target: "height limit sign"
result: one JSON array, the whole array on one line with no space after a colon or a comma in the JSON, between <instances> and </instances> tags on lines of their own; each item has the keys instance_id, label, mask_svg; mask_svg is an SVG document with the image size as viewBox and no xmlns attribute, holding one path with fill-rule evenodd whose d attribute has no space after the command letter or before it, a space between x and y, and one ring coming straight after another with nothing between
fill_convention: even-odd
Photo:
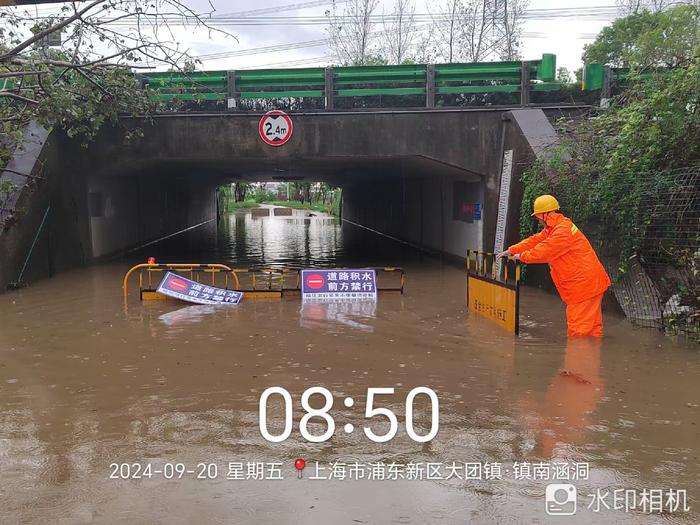
<instances>
[{"instance_id":1,"label":"height limit sign","mask_svg":"<svg viewBox=\"0 0 700 525\"><path fill-rule=\"evenodd\" d=\"M261 139L267 144L271 146L281 146L288 142L292 136L293 130L293 125L290 116L279 110L274 110L266 113L260 120L258 129Z\"/></svg>"}]
</instances>

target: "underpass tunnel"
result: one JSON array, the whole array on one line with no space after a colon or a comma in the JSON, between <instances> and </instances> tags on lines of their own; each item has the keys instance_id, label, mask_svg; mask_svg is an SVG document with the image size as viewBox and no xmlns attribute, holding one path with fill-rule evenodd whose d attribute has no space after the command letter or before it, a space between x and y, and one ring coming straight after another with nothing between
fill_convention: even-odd
<instances>
[{"instance_id":1,"label":"underpass tunnel","mask_svg":"<svg viewBox=\"0 0 700 525\"><path fill-rule=\"evenodd\" d=\"M483 237L482 214L484 197L483 176L421 156L413 157L296 159L285 162L264 162L242 159L231 166L152 164L129 172L97 174L87 178L87 196L91 249L93 258L99 259L192 229L201 229L205 237L215 230L218 217L222 211L216 188L236 182L325 182L342 190L342 222L348 227L359 228L432 252L462 256L468 247L481 246ZM189 252L193 246L183 245Z\"/></svg>"}]
</instances>

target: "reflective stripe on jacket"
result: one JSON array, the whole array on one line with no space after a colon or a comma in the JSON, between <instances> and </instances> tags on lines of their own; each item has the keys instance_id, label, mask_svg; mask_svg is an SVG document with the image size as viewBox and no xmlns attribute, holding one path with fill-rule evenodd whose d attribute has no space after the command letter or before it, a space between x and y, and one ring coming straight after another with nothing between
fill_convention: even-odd
<instances>
[{"instance_id":1,"label":"reflective stripe on jacket","mask_svg":"<svg viewBox=\"0 0 700 525\"><path fill-rule=\"evenodd\" d=\"M520 260L524 263L548 263L552 279L563 301L567 304L574 304L591 298L604 292L611 284L610 280L587 238L573 223L570 219L559 213L553 212L547 216L547 226L540 232L510 247L509 251L514 254L520 254Z\"/></svg>"}]
</instances>

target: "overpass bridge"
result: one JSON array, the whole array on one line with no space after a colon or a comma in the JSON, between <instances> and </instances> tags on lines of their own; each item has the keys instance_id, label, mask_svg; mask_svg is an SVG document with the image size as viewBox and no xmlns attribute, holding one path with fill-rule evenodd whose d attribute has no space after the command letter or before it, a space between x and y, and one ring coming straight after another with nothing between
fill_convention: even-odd
<instances>
[{"instance_id":1,"label":"overpass bridge","mask_svg":"<svg viewBox=\"0 0 700 525\"><path fill-rule=\"evenodd\" d=\"M274 80L270 70L253 74L276 87L231 93L231 86L207 84L205 99L221 105L207 111L165 112L148 119L124 116L121 128L105 128L87 149L59 132L49 132L36 126L28 130L25 146L16 153L2 177L21 188L11 205L16 210L0 238L4 248L0 263L0 285L14 281L30 247L35 244L29 278L95 261L183 229L214 220L217 215L217 187L235 181L325 181L343 188L343 219L447 256L463 257L467 246L493 250L503 174L511 180L509 212L504 226L505 243L517 236L520 195L519 175L534 159L546 155L546 149L558 142L550 120L560 115L580 111L583 105L530 105L524 100L519 88L547 83L537 78L553 72L555 61L535 62L486 64L450 65L468 77L447 82L439 65L433 87L402 87L398 80L376 88L377 74L370 68L355 68L353 82L365 75L376 86L346 88L371 91L358 97L365 101L378 96L417 96L426 103L421 107L339 109L337 99L358 100L337 83L348 77L336 70L330 92L327 70L323 70L324 86L321 93L289 88L289 78ZM289 110L294 135L281 147L272 147L261 140L258 127L264 111L243 110L240 100L272 101L277 108L284 91L287 109L298 99L318 97L324 106L316 110ZM460 93L491 92L496 85L506 93L517 93L519 100L512 106L449 107L430 103L449 93L448 88ZM201 84L182 87L182 79L153 74L148 83L161 82L151 94L164 100L196 101ZM421 83L431 78L426 66L393 66L403 75L409 68ZM127 145L123 139L124 128L141 127L144 137ZM240 91L244 80L254 82L244 73L225 74L227 83L233 77ZM284 70L276 75L308 75L310 70ZM41 181L24 177L41 172ZM390 90L417 89L402 95ZM386 81L387 68L381 74Z\"/></svg>"}]
</instances>

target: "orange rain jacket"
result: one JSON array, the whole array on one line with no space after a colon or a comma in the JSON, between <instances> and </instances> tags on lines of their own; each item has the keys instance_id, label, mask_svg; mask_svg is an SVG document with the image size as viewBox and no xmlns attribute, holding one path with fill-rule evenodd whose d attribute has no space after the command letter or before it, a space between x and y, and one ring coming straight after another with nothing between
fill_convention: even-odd
<instances>
[{"instance_id":1,"label":"orange rain jacket","mask_svg":"<svg viewBox=\"0 0 700 525\"><path fill-rule=\"evenodd\" d=\"M551 212L547 218L547 226L540 232L510 247L509 251L513 254L520 254L520 260L525 263L549 263L552 280L565 304L573 304L590 299L606 291L611 282L587 238L570 219L559 213Z\"/></svg>"}]
</instances>

